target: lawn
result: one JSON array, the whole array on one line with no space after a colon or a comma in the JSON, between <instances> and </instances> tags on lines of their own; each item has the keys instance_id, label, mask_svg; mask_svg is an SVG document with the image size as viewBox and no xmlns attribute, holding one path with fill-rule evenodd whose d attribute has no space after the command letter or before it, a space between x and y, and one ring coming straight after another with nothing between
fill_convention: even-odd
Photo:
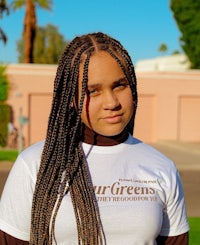
<instances>
[{"instance_id":1,"label":"lawn","mask_svg":"<svg viewBox=\"0 0 200 245\"><path fill-rule=\"evenodd\" d=\"M16 150L10 149L0 148L0 161L5 161L14 162L18 154L18 151Z\"/></svg>"},{"instance_id":2,"label":"lawn","mask_svg":"<svg viewBox=\"0 0 200 245\"><path fill-rule=\"evenodd\" d=\"M189 217L190 230L189 237L189 244L192 245L200 245L200 217Z\"/></svg>"}]
</instances>

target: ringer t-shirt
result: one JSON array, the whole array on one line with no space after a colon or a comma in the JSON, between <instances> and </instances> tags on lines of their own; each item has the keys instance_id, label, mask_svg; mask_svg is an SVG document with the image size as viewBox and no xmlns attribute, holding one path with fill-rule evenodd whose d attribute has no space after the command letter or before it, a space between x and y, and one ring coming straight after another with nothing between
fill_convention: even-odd
<instances>
[{"instance_id":1,"label":"ringer t-shirt","mask_svg":"<svg viewBox=\"0 0 200 245\"><path fill-rule=\"evenodd\" d=\"M150 146L130 136L125 142L114 146L93 146L82 142L82 144L90 172L99 208L102 223L106 239L106 244L111 245L132 245L130 244L151 245L156 244L156 239L158 235L165 236L176 236L184 233L189 230L183 191L179 174L173 162L165 156ZM44 142L44 140L29 147L19 155L8 177L0 202L0 229L18 239L29 241L30 235L31 212L32 200ZM56 218L55 227L55 237L58 245L69 245L78 244L76 221L70 195L69 193L64 196Z\"/></svg>"}]
</instances>

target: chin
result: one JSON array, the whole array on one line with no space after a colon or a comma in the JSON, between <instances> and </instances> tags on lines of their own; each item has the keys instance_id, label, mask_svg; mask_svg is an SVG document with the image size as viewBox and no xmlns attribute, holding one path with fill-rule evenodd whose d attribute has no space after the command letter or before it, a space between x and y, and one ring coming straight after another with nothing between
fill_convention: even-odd
<instances>
[{"instance_id":1,"label":"chin","mask_svg":"<svg viewBox=\"0 0 200 245\"><path fill-rule=\"evenodd\" d=\"M96 132L99 134L104 136L111 137L119 135L121 133L123 133L121 132L125 129L123 128L124 129L114 130L108 130Z\"/></svg>"}]
</instances>

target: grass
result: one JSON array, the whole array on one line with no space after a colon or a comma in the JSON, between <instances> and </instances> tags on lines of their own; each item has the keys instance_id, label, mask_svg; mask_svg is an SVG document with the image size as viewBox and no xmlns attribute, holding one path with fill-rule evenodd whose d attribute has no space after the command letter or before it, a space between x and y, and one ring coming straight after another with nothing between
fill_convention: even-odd
<instances>
[{"instance_id":1,"label":"grass","mask_svg":"<svg viewBox=\"0 0 200 245\"><path fill-rule=\"evenodd\" d=\"M190 232L189 233L189 244L192 245L200 245L200 217L189 217ZM16 150L0 148L0 161L5 161L14 162L18 154L18 151Z\"/></svg>"},{"instance_id":2,"label":"grass","mask_svg":"<svg viewBox=\"0 0 200 245\"><path fill-rule=\"evenodd\" d=\"M17 150L2 148L0 148L0 161L5 161L14 162L18 154L18 151Z\"/></svg>"},{"instance_id":3,"label":"grass","mask_svg":"<svg viewBox=\"0 0 200 245\"><path fill-rule=\"evenodd\" d=\"M189 244L192 245L199 245L200 243L200 217L189 217L190 232L189 233Z\"/></svg>"}]
</instances>

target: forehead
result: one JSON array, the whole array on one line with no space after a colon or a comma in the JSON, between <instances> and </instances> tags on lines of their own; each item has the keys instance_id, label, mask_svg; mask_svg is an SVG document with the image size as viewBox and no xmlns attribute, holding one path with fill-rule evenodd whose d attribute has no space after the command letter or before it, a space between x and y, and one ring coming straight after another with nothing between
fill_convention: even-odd
<instances>
[{"instance_id":1,"label":"forehead","mask_svg":"<svg viewBox=\"0 0 200 245\"><path fill-rule=\"evenodd\" d=\"M104 51L98 51L100 52L95 52L91 57L89 61L88 72L88 82L91 83L97 83L97 82L113 80L114 81L125 76L122 70L116 60L108 53ZM82 62L80 66L79 75L80 79L84 78L83 77L83 70L84 62Z\"/></svg>"}]
</instances>

